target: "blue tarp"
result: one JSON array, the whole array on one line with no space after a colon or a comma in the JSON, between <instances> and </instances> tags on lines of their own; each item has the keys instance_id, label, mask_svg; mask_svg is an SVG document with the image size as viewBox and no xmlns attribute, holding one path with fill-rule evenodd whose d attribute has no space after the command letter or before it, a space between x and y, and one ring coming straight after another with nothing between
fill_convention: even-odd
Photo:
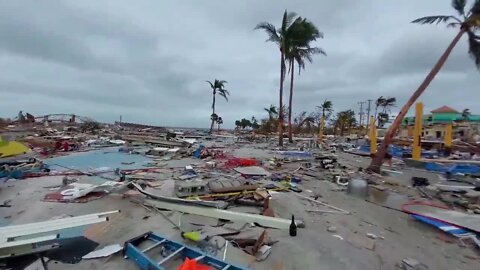
<instances>
[{"instance_id":1,"label":"blue tarp","mask_svg":"<svg viewBox=\"0 0 480 270\"><path fill-rule=\"evenodd\" d=\"M201 152L204 147L204 145L200 145L194 152L193 155L195 158L199 158L200 160L201 156Z\"/></svg>"},{"instance_id":2,"label":"blue tarp","mask_svg":"<svg viewBox=\"0 0 480 270\"><path fill-rule=\"evenodd\" d=\"M426 163L425 165L425 169L430 171L441 172L445 173L448 172L452 174L462 173L463 174L476 174L480 173L480 167L476 165L462 164L445 165L437 163L432 162L430 163Z\"/></svg>"},{"instance_id":3,"label":"blue tarp","mask_svg":"<svg viewBox=\"0 0 480 270\"><path fill-rule=\"evenodd\" d=\"M392 145L389 145L388 149L388 153L389 153L394 157L399 158L403 158L404 154L409 155L411 155L411 148L403 148ZM422 150L421 156L426 158L433 157L434 155L438 156L439 155L438 151L429 150L431 151ZM359 150L365 152L370 153L370 147L369 143L364 145L360 146Z\"/></svg>"},{"instance_id":4,"label":"blue tarp","mask_svg":"<svg viewBox=\"0 0 480 270\"><path fill-rule=\"evenodd\" d=\"M310 152L304 151L277 151L277 153L284 156L293 157L312 157L312 154Z\"/></svg>"},{"instance_id":5,"label":"blue tarp","mask_svg":"<svg viewBox=\"0 0 480 270\"><path fill-rule=\"evenodd\" d=\"M435 227L445 232L453 235L458 237L468 235L472 234L471 233L471 232L467 230L447 223L422 216L413 214L411 216L415 219Z\"/></svg>"}]
</instances>

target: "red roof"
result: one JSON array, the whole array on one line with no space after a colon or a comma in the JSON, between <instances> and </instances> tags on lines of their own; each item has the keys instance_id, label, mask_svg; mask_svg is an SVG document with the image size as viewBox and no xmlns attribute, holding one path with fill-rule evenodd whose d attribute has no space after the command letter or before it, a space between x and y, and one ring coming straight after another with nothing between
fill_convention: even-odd
<instances>
[{"instance_id":1,"label":"red roof","mask_svg":"<svg viewBox=\"0 0 480 270\"><path fill-rule=\"evenodd\" d=\"M445 106L445 105L441 107L431 111L431 113L459 113L459 112L452 108L448 106Z\"/></svg>"}]
</instances>

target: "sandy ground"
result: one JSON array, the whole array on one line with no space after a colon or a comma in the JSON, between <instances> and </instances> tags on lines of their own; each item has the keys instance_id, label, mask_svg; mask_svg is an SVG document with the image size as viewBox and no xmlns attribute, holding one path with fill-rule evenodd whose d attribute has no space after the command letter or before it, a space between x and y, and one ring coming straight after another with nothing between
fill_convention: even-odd
<instances>
[{"instance_id":1,"label":"sandy ground","mask_svg":"<svg viewBox=\"0 0 480 270\"><path fill-rule=\"evenodd\" d=\"M303 219L307 227L298 229L297 237L290 237L287 230L268 229L268 234L271 239L279 241L273 246L271 255L264 262L252 262L252 257L235 248L228 248L226 260L251 269L283 269L287 270L302 269L366 269L397 269L396 264L406 257L414 258L427 265L431 269L478 269L480 262L479 252L470 247L462 247L456 242L449 243L439 239L443 233L411 219L407 214L380 206L337 190L338 186L322 179L313 179L300 183L304 196L319 195L319 200L351 212L351 214L306 212L305 209L327 209L301 199L292 193L274 193L271 205L277 217L290 218L293 213L296 219ZM46 220L59 215L78 215L120 209L121 213L115 215L106 223L89 227L86 234L102 246L123 242L148 231L152 231L172 239L181 241L178 231L160 215L146 210L117 194L111 194L101 199L85 203L65 203L43 202L42 199L49 190L43 187L61 183L61 177L44 177L5 183L0 190L0 201L12 200L10 208L0 208L0 225L17 224ZM138 269L132 262L118 254L108 258L89 260L73 265L49 262L50 269ZM398 183L407 185L411 175L426 177L433 181L439 181L436 175L420 170L407 169L394 178ZM399 204L406 197L391 191L374 197L378 203ZM243 147L234 151L237 156L248 156L269 157L273 155L270 151ZM340 161L355 166L366 166L368 160L347 154L339 154ZM202 164L203 161L187 159L180 161L170 161L169 166L182 166L194 162ZM179 213L169 212L171 220L179 220ZM254 236L263 230L251 227L250 231ZM372 240L365 236L368 232L380 237ZM331 226L335 227L335 232L326 231ZM259 209L251 208L250 212L259 212ZM235 227L243 224L230 224ZM224 255L222 250L218 256ZM142 219L148 215L149 219Z\"/></svg>"}]
</instances>

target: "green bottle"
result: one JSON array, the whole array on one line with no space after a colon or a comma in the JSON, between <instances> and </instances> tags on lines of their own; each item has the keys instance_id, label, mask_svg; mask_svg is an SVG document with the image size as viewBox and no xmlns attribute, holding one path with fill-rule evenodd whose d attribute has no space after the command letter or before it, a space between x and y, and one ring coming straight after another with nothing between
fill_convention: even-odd
<instances>
[{"instance_id":1,"label":"green bottle","mask_svg":"<svg viewBox=\"0 0 480 270\"><path fill-rule=\"evenodd\" d=\"M294 215L292 215L291 222L289 230L290 237L291 235L292 237L297 235L297 227L294 220Z\"/></svg>"}]
</instances>

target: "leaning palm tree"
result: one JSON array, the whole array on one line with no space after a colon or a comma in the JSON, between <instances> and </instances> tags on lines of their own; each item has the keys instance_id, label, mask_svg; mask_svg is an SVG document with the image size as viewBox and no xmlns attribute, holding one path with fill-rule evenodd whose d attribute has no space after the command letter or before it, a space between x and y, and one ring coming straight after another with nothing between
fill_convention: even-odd
<instances>
[{"instance_id":1,"label":"leaning palm tree","mask_svg":"<svg viewBox=\"0 0 480 270\"><path fill-rule=\"evenodd\" d=\"M291 75L290 82L289 102L288 119L288 130L289 142L293 143L292 134L292 111L294 76L295 61L298 65L299 76L302 69L305 69L305 60L308 60L311 64L313 60L312 57L315 54L320 54L327 55L323 49L316 47L311 47L311 42L315 41L319 38L323 38L323 35L312 22L300 17L292 24L292 30L293 41L287 49L285 53L285 57L288 62L290 75Z\"/></svg>"},{"instance_id":2,"label":"leaning palm tree","mask_svg":"<svg viewBox=\"0 0 480 270\"><path fill-rule=\"evenodd\" d=\"M469 43L469 53L475 63L476 67L480 69L480 36L477 34L480 29L480 0L475 0L469 11L465 10L467 0L452 0L452 7L459 13L459 17L448 15L427 16L412 21L412 23L429 24L444 22L450 27L458 27L459 31L450 44L421 84L402 108L385 135L383 142L368 168L369 171L379 172L384 156L387 151L388 146L392 141L395 134L399 128L402 120L405 116L412 105L425 90L443 66L454 48L464 34L467 34Z\"/></svg>"},{"instance_id":3,"label":"leaning palm tree","mask_svg":"<svg viewBox=\"0 0 480 270\"><path fill-rule=\"evenodd\" d=\"M212 106L211 125L210 130L210 134L213 130L214 124L216 120L218 117L215 112L216 95L217 93L221 96L224 97L227 102L228 102L228 97L229 93L228 90L224 89L225 85L228 82L224 80L219 80L215 79L213 83L209 81L205 82L209 83L212 90L213 99Z\"/></svg>"},{"instance_id":4,"label":"leaning palm tree","mask_svg":"<svg viewBox=\"0 0 480 270\"><path fill-rule=\"evenodd\" d=\"M285 58L285 54L289 45L293 40L292 32L294 27L292 27L294 20L297 15L293 12L288 12L285 10L282 20L282 24L278 29L273 25L271 23L265 22L260 23L254 28L255 30L259 29L263 30L267 33L268 37L267 42L274 42L278 47L280 51L280 75L279 98L279 117L278 121L279 137L279 145L283 147L283 125L284 121L283 104L283 87L285 76L286 71Z\"/></svg>"}]
</instances>

